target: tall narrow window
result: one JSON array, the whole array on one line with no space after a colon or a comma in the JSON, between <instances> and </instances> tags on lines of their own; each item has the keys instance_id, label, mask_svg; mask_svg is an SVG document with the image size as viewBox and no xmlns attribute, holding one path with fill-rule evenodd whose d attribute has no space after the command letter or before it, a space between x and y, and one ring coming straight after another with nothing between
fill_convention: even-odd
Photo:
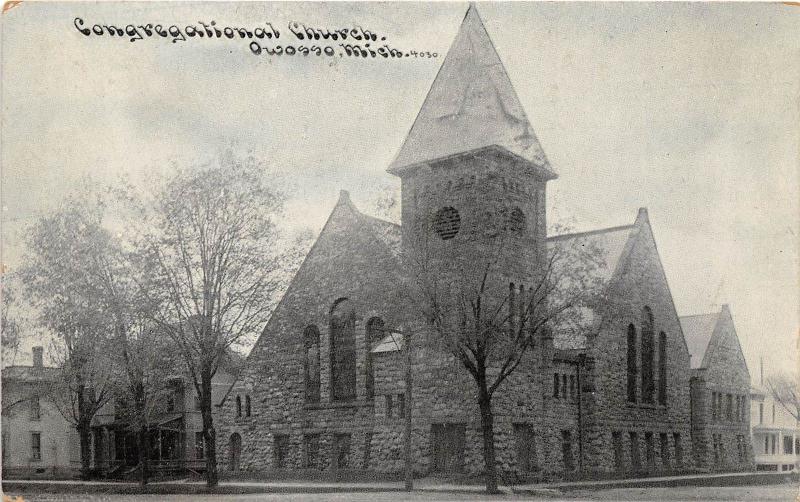
<instances>
[{"instance_id":1,"label":"tall narrow window","mask_svg":"<svg viewBox=\"0 0 800 502\"><path fill-rule=\"evenodd\" d=\"M763 403L759 403L759 424L763 424L764 406L764 404Z\"/></svg>"},{"instance_id":2,"label":"tall narrow window","mask_svg":"<svg viewBox=\"0 0 800 502\"><path fill-rule=\"evenodd\" d=\"M575 398L575 375L571 375L569 376L570 390L570 398L574 400Z\"/></svg>"},{"instance_id":3,"label":"tall narrow window","mask_svg":"<svg viewBox=\"0 0 800 502\"><path fill-rule=\"evenodd\" d=\"M236 398L236 417L238 418L242 417L242 404L241 397L237 395Z\"/></svg>"},{"instance_id":4,"label":"tall narrow window","mask_svg":"<svg viewBox=\"0 0 800 502\"><path fill-rule=\"evenodd\" d=\"M41 432L31 432L31 461L41 461Z\"/></svg>"},{"instance_id":5,"label":"tall narrow window","mask_svg":"<svg viewBox=\"0 0 800 502\"><path fill-rule=\"evenodd\" d=\"M643 310L643 314L641 334L641 383L642 403L653 403L654 385L654 333L653 329L654 323L652 312L650 308L645 306Z\"/></svg>"},{"instance_id":6,"label":"tall narrow window","mask_svg":"<svg viewBox=\"0 0 800 502\"><path fill-rule=\"evenodd\" d=\"M717 420L717 411L718 395L716 392L712 392L712 400L711 404L712 412L712 422L716 422Z\"/></svg>"},{"instance_id":7,"label":"tall narrow window","mask_svg":"<svg viewBox=\"0 0 800 502\"><path fill-rule=\"evenodd\" d=\"M405 412L406 414L405 405L405 394L398 394L397 398L398 402L398 412L399 418L405 418Z\"/></svg>"},{"instance_id":8,"label":"tall narrow window","mask_svg":"<svg viewBox=\"0 0 800 502\"><path fill-rule=\"evenodd\" d=\"M41 414L40 399L38 395L33 395L30 400L30 414L31 420L37 421L41 419Z\"/></svg>"},{"instance_id":9,"label":"tall narrow window","mask_svg":"<svg viewBox=\"0 0 800 502\"><path fill-rule=\"evenodd\" d=\"M666 352L667 336L663 331L659 334L658 377L659 380L658 385L658 403L662 405L666 405L667 381L667 350Z\"/></svg>"},{"instance_id":10,"label":"tall narrow window","mask_svg":"<svg viewBox=\"0 0 800 502\"><path fill-rule=\"evenodd\" d=\"M571 432L567 430L562 430L562 456L563 460L564 470L568 472L573 471L575 467L574 462L572 450L572 437Z\"/></svg>"},{"instance_id":11,"label":"tall narrow window","mask_svg":"<svg viewBox=\"0 0 800 502\"><path fill-rule=\"evenodd\" d=\"M249 395L245 395L245 416L250 418L251 414L251 399Z\"/></svg>"},{"instance_id":12,"label":"tall narrow window","mask_svg":"<svg viewBox=\"0 0 800 502\"><path fill-rule=\"evenodd\" d=\"M641 466L639 446L638 441L638 432L629 432L630 447L631 467L634 472L641 470Z\"/></svg>"},{"instance_id":13,"label":"tall narrow window","mask_svg":"<svg viewBox=\"0 0 800 502\"><path fill-rule=\"evenodd\" d=\"M318 328L314 325L309 325L304 332L305 362L305 394L306 402L313 403L319 402L320 398L320 334Z\"/></svg>"},{"instance_id":14,"label":"tall narrow window","mask_svg":"<svg viewBox=\"0 0 800 502\"><path fill-rule=\"evenodd\" d=\"M378 317L373 317L366 323L366 337L365 382L365 388L367 399L374 399L374 370L371 350L374 345L382 339L384 332L384 321Z\"/></svg>"},{"instance_id":15,"label":"tall narrow window","mask_svg":"<svg viewBox=\"0 0 800 502\"><path fill-rule=\"evenodd\" d=\"M349 401L356 398L356 356L355 333L355 312L351 302L346 299L339 299L334 305L331 311L331 317L330 321L331 329L330 351L332 384L331 389L333 401Z\"/></svg>"},{"instance_id":16,"label":"tall narrow window","mask_svg":"<svg viewBox=\"0 0 800 502\"><path fill-rule=\"evenodd\" d=\"M627 340L627 401L635 403L637 399L637 394L636 390L637 382L637 368L636 331L634 326L631 323L628 327Z\"/></svg>"},{"instance_id":17,"label":"tall narrow window","mask_svg":"<svg viewBox=\"0 0 800 502\"><path fill-rule=\"evenodd\" d=\"M732 394L727 394L726 409L726 418L728 421L732 421L733 417L733 412L732 410L733 406L732 401L733 403L733 398Z\"/></svg>"},{"instance_id":18,"label":"tall narrow window","mask_svg":"<svg viewBox=\"0 0 800 502\"><path fill-rule=\"evenodd\" d=\"M647 470L652 473L655 469L655 460L654 441L653 432L646 432L645 435L646 456L647 466Z\"/></svg>"},{"instance_id":19,"label":"tall narrow window","mask_svg":"<svg viewBox=\"0 0 800 502\"><path fill-rule=\"evenodd\" d=\"M673 433L673 439L675 451L675 464L676 468L682 467L683 463L683 452L680 433Z\"/></svg>"},{"instance_id":20,"label":"tall narrow window","mask_svg":"<svg viewBox=\"0 0 800 502\"><path fill-rule=\"evenodd\" d=\"M614 456L614 460L615 470L618 472L622 472L624 467L623 458L623 451L622 434L619 432L612 432L612 439Z\"/></svg>"},{"instance_id":21,"label":"tall narrow window","mask_svg":"<svg viewBox=\"0 0 800 502\"><path fill-rule=\"evenodd\" d=\"M668 435L665 433L660 433L660 450L662 466L665 471L669 471L671 468L670 459L670 455L668 439Z\"/></svg>"},{"instance_id":22,"label":"tall narrow window","mask_svg":"<svg viewBox=\"0 0 800 502\"><path fill-rule=\"evenodd\" d=\"M554 374L553 383L553 397L555 398L559 398L559 391L560 381L558 373Z\"/></svg>"},{"instance_id":23,"label":"tall narrow window","mask_svg":"<svg viewBox=\"0 0 800 502\"><path fill-rule=\"evenodd\" d=\"M563 374L562 375L562 387L561 385L562 391L562 397L567 400L569 396L568 393L567 375Z\"/></svg>"}]
</instances>

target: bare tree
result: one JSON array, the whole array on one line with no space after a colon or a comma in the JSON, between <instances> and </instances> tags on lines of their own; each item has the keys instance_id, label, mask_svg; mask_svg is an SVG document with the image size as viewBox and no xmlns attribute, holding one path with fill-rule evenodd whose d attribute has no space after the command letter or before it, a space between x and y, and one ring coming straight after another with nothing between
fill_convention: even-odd
<instances>
[{"instance_id":1,"label":"bare tree","mask_svg":"<svg viewBox=\"0 0 800 502\"><path fill-rule=\"evenodd\" d=\"M63 416L75 426L80 436L81 472L84 478L89 476L91 463L90 438L91 422L96 413L110 398L110 385L113 370L109 362L109 325L96 295L97 288L92 282L96 251L105 247L108 235L102 224L104 206L85 192L66 198L57 210L41 217L28 230L27 251L20 275L28 297L39 314L39 324L55 334L50 353L58 369L58 378L51 388L50 397Z\"/></svg>"},{"instance_id":2,"label":"bare tree","mask_svg":"<svg viewBox=\"0 0 800 502\"><path fill-rule=\"evenodd\" d=\"M429 228L418 231L406 260L412 282L409 295L446 349L467 371L476 385L482 427L486 490L490 493L497 493L497 475L495 462L493 398L497 390L520 365L535 342L548 333L560 332L569 335L580 336L586 332L590 318L585 312L596 300L602 285L593 271L603 264L599 252L590 243L576 242L574 246L562 246L543 254L540 265L528 273L522 271L512 279L506 252L512 238L506 228L488 237L479 237L471 242L456 243L428 237L433 233Z\"/></svg>"},{"instance_id":3,"label":"bare tree","mask_svg":"<svg viewBox=\"0 0 800 502\"><path fill-rule=\"evenodd\" d=\"M263 328L287 280L284 270L295 254L284 249L276 222L282 210L284 195L270 185L266 166L252 157L240 159L227 152L214 163L192 169L178 169L144 206L153 208L144 219L147 226L142 236L143 268L151 272L143 289L158 307L153 318L161 329L171 337L185 364L199 398L206 446L206 480L209 487L217 486L216 438L212 414L212 380L230 348L247 343Z\"/></svg>"},{"instance_id":4,"label":"bare tree","mask_svg":"<svg viewBox=\"0 0 800 502\"><path fill-rule=\"evenodd\" d=\"M767 386L774 400L778 402L796 421L800 422L800 373L779 373L772 376L767 379Z\"/></svg>"}]
</instances>

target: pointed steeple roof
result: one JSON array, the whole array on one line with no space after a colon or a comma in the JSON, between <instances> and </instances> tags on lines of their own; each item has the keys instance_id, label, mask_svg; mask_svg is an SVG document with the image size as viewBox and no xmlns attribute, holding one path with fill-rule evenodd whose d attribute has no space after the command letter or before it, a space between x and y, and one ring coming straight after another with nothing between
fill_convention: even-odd
<instances>
[{"instance_id":1,"label":"pointed steeple roof","mask_svg":"<svg viewBox=\"0 0 800 502\"><path fill-rule=\"evenodd\" d=\"M511 82L474 5L470 4L456 37L433 83L418 115L397 156L389 168L390 172L397 173L403 168L453 155L496 145L553 174L545 155L522 107Z\"/></svg>"}]
</instances>

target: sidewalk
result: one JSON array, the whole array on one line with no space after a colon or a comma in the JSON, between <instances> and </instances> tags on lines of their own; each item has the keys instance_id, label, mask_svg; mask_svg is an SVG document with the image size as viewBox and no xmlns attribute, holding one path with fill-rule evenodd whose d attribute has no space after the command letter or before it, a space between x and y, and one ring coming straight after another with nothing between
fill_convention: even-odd
<instances>
[{"instance_id":1,"label":"sidewalk","mask_svg":"<svg viewBox=\"0 0 800 502\"><path fill-rule=\"evenodd\" d=\"M752 472L744 473L704 474L590 481L582 481L516 485L498 487L503 494L556 495L566 491L645 487L758 485L783 483L797 476L797 473ZM150 482L144 489L134 482L53 480L4 480L2 486L16 489L34 487L53 492L63 491L71 493L94 492L139 493L201 493L206 491L204 481L179 480ZM220 481L214 493L335 493L362 492L404 492L404 482L379 482L249 481ZM485 492L482 484L471 485L448 483L444 480L432 478L415 479L414 490L422 492L461 493L479 494Z\"/></svg>"}]
</instances>

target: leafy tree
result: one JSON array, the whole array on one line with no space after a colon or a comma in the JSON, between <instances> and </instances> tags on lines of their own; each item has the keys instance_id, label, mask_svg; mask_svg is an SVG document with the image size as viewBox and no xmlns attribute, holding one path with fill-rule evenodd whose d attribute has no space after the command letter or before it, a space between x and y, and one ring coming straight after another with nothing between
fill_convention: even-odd
<instances>
[{"instance_id":1,"label":"leafy tree","mask_svg":"<svg viewBox=\"0 0 800 502\"><path fill-rule=\"evenodd\" d=\"M152 315L159 329L170 336L181 356L199 398L206 449L206 480L209 488L218 484L216 441L211 402L212 380L230 349L247 344L264 326L288 279L285 269L293 267L297 254L281 240L277 222L286 196L271 185L266 165L252 157L241 159L229 152L222 155L213 163L191 169L177 169L142 207L141 266L150 272L143 289L157 308Z\"/></svg>"},{"instance_id":2,"label":"leafy tree","mask_svg":"<svg viewBox=\"0 0 800 502\"><path fill-rule=\"evenodd\" d=\"M476 236L468 241L442 241L426 223L420 222L414 237L409 240L411 246L405 260L411 280L409 297L419 310L442 345L470 375L476 387L482 427L486 490L490 493L497 493L497 475L495 462L493 397L502 384L518 369L535 342L556 331L569 336L583 336L592 317L585 314L598 300L603 285L594 271L603 264L599 251L590 243L576 238L573 245L557 247L539 257L540 265L535 271L512 276L509 249L513 245L512 229L507 226L489 234Z\"/></svg>"},{"instance_id":3,"label":"leafy tree","mask_svg":"<svg viewBox=\"0 0 800 502\"><path fill-rule=\"evenodd\" d=\"M100 408L109 400L113 370L108 357L111 352L107 319L96 294L97 288L92 279L97 266L95 261L98 251L106 247L109 237L103 226L103 205L84 191L76 196L68 197L57 210L41 217L28 229L27 252L19 274L28 297L39 314L38 323L55 334L50 354L59 370L57 380L51 388L50 397L64 417L76 427L80 437L82 477L87 478L90 472L90 443L91 421Z\"/></svg>"}]
</instances>

